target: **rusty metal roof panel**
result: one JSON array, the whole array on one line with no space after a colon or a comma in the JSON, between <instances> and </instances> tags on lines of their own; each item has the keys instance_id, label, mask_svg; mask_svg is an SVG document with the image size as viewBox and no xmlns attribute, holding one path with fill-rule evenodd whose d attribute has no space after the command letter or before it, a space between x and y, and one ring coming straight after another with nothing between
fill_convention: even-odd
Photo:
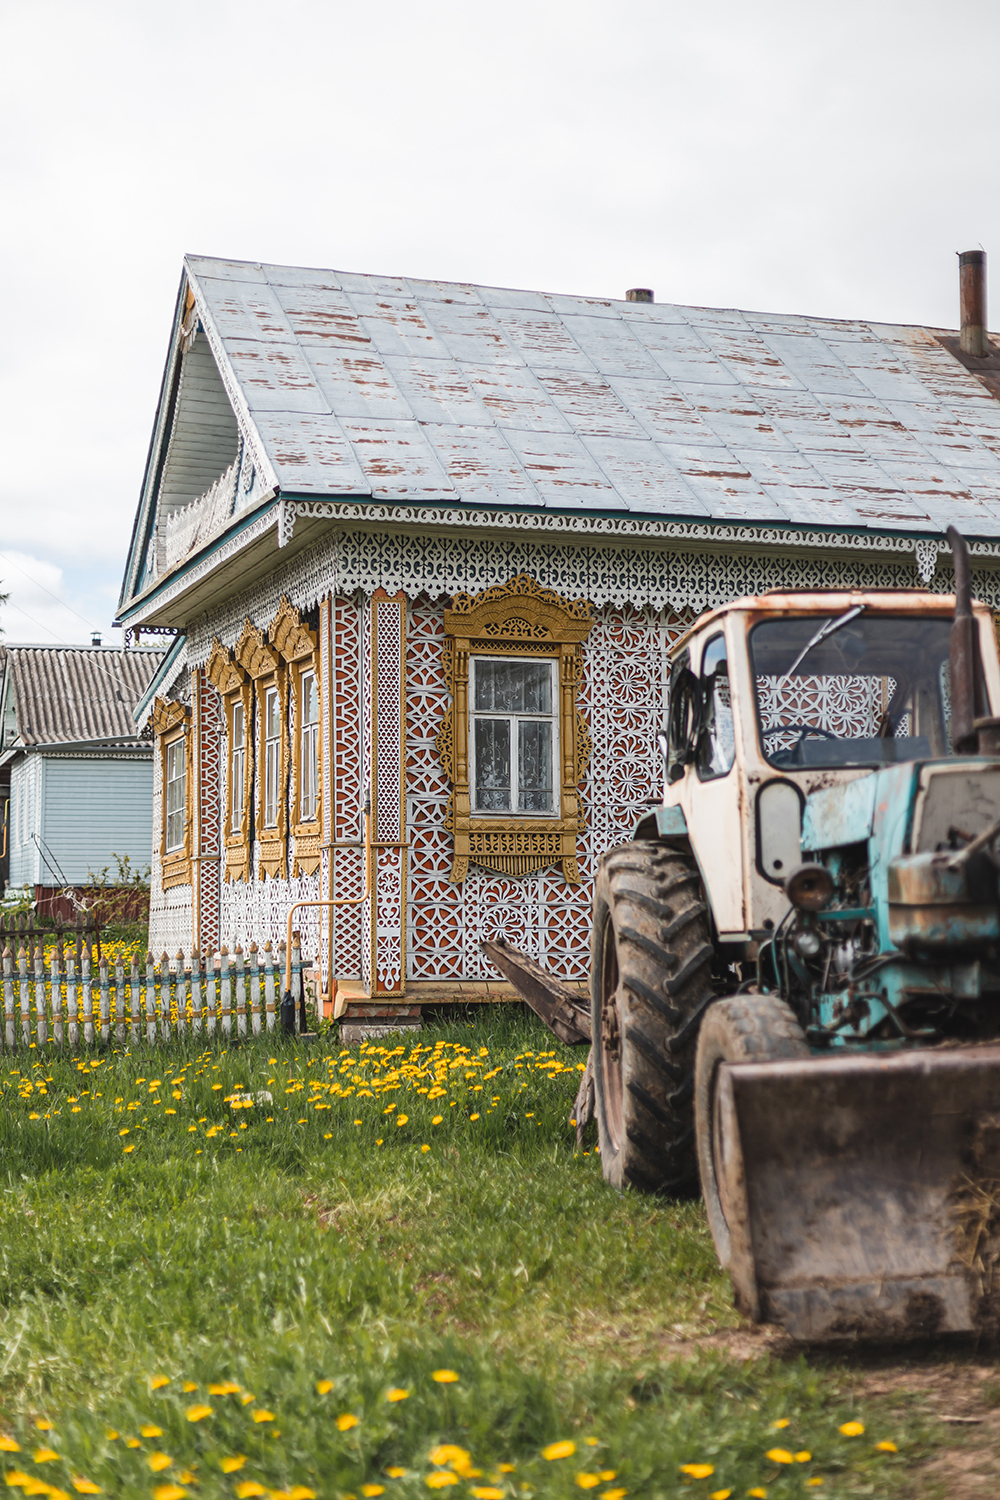
<instances>
[{"instance_id":1,"label":"rusty metal roof panel","mask_svg":"<svg viewBox=\"0 0 1000 1500\"><path fill-rule=\"evenodd\" d=\"M152 650L117 651L104 648L23 646L11 645L0 649L6 660L19 737L26 746L136 738L133 711L166 653Z\"/></svg>"},{"instance_id":2,"label":"rusty metal roof panel","mask_svg":"<svg viewBox=\"0 0 1000 1500\"><path fill-rule=\"evenodd\" d=\"M604 512L625 510L648 515L937 532L958 513L972 535L1000 536L1000 404L938 341L939 330L600 298L194 257L187 262L189 280L216 360L234 380L282 488L291 493Z\"/></svg>"}]
</instances>

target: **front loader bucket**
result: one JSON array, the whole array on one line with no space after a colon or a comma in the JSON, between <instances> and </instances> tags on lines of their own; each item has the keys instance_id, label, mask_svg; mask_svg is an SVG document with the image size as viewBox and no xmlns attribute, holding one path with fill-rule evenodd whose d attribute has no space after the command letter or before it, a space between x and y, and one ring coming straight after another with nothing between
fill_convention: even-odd
<instances>
[{"instance_id":1,"label":"front loader bucket","mask_svg":"<svg viewBox=\"0 0 1000 1500\"><path fill-rule=\"evenodd\" d=\"M995 1335L1000 1323L1000 1045L760 1063L721 1064L716 1093L715 1148L721 1195L731 1237L729 1264L739 1307L756 1320L774 1322L805 1340L840 1335L893 1338L975 1330Z\"/></svg>"}]
</instances>

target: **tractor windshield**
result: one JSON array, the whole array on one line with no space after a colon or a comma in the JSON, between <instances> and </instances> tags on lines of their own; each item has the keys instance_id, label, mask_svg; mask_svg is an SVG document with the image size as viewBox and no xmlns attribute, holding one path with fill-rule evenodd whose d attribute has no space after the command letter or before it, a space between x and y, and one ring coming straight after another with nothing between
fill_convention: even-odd
<instances>
[{"instance_id":1,"label":"tractor windshield","mask_svg":"<svg viewBox=\"0 0 1000 1500\"><path fill-rule=\"evenodd\" d=\"M875 765L951 754L949 698L949 618L886 617L862 612L852 619L809 615L762 621L751 632L750 645L763 753L773 766L787 768L830 768ZM817 640L822 626L838 624Z\"/></svg>"}]
</instances>

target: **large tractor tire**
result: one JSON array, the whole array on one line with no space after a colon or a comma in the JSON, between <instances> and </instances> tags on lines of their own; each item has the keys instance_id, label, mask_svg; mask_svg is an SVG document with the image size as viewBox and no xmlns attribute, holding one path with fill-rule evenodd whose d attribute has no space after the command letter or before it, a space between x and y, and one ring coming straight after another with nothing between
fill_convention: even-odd
<instances>
[{"instance_id":1,"label":"large tractor tire","mask_svg":"<svg viewBox=\"0 0 1000 1500\"><path fill-rule=\"evenodd\" d=\"M697 1185L693 1119L693 1079L696 1039L702 1015L713 999L712 968L713 951L708 913L694 860L653 841L628 843L610 852L600 864L595 885L591 985L595 1109L603 1171L606 1180L621 1190L627 1185L646 1191L685 1192Z\"/></svg>"},{"instance_id":2,"label":"large tractor tire","mask_svg":"<svg viewBox=\"0 0 1000 1500\"><path fill-rule=\"evenodd\" d=\"M718 1001L707 1013L698 1038L694 1084L698 1166L706 1212L721 1265L730 1265L731 1245L726 1206L725 1170L721 1157L721 1142L724 1138L719 1117L718 1070L723 1062L760 1062L807 1058L811 1055L803 1030L788 1005L773 995L749 994Z\"/></svg>"}]
</instances>

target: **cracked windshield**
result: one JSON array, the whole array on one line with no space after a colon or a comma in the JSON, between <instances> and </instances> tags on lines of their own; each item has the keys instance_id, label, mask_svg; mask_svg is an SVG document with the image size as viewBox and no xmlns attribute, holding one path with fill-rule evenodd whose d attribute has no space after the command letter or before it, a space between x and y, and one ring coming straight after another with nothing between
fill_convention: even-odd
<instances>
[{"instance_id":1,"label":"cracked windshield","mask_svg":"<svg viewBox=\"0 0 1000 1500\"><path fill-rule=\"evenodd\" d=\"M765 756L773 766L785 768L828 768L874 765L951 754L949 694L949 618L868 616L857 608L827 617L812 615L762 622L751 631L750 645L760 730Z\"/></svg>"}]
</instances>

